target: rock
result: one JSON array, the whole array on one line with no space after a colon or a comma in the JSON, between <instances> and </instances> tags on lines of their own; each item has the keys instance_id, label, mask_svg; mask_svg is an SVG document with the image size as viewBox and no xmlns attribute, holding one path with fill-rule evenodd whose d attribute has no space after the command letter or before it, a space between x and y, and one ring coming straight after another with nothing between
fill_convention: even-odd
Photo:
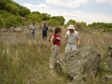
<instances>
[{"instance_id":1,"label":"rock","mask_svg":"<svg viewBox=\"0 0 112 84\"><path fill-rule=\"evenodd\" d=\"M87 84L87 76L85 75L77 75L72 79L74 80L70 83L73 84Z\"/></svg>"},{"instance_id":2,"label":"rock","mask_svg":"<svg viewBox=\"0 0 112 84\"><path fill-rule=\"evenodd\" d=\"M4 28L0 30L2 31L0 32L7 32L9 30L5 28Z\"/></svg>"},{"instance_id":3,"label":"rock","mask_svg":"<svg viewBox=\"0 0 112 84\"><path fill-rule=\"evenodd\" d=\"M112 75L106 75L103 77L107 80L110 80L108 79L112 80Z\"/></svg>"},{"instance_id":4,"label":"rock","mask_svg":"<svg viewBox=\"0 0 112 84\"><path fill-rule=\"evenodd\" d=\"M112 46L109 46L108 49L109 53L109 57L112 57Z\"/></svg>"},{"instance_id":5,"label":"rock","mask_svg":"<svg viewBox=\"0 0 112 84\"><path fill-rule=\"evenodd\" d=\"M101 63L101 66L103 70L108 72L112 72L112 58L108 57L105 61Z\"/></svg>"},{"instance_id":6,"label":"rock","mask_svg":"<svg viewBox=\"0 0 112 84\"><path fill-rule=\"evenodd\" d=\"M56 65L55 69L56 71L61 73L66 74L73 79L73 80L72 84L85 84L88 82L86 81L85 83L84 79L86 79L88 75L89 74L94 73L92 74L97 75L99 69L100 55L98 52L89 46L86 46L81 48L77 51L74 51L66 53L64 53L60 55L58 55L56 59L57 59L57 62L55 63ZM73 82L77 82L77 83L73 83ZM78 83L79 81L81 83Z\"/></svg>"},{"instance_id":7,"label":"rock","mask_svg":"<svg viewBox=\"0 0 112 84\"><path fill-rule=\"evenodd\" d=\"M10 31L15 32L21 32L22 30L23 29L15 26L12 26L10 29Z\"/></svg>"},{"instance_id":8,"label":"rock","mask_svg":"<svg viewBox=\"0 0 112 84\"><path fill-rule=\"evenodd\" d=\"M112 46L109 46L108 48L109 54L107 59L100 64L100 66L104 71L108 72L112 72Z\"/></svg>"},{"instance_id":9,"label":"rock","mask_svg":"<svg viewBox=\"0 0 112 84\"><path fill-rule=\"evenodd\" d=\"M18 28L20 27L16 28L13 30L16 32L21 32L22 30L22 28Z\"/></svg>"},{"instance_id":10,"label":"rock","mask_svg":"<svg viewBox=\"0 0 112 84\"><path fill-rule=\"evenodd\" d=\"M13 30L17 27L16 26L12 26L11 28L10 26L10 31L15 31Z\"/></svg>"}]
</instances>

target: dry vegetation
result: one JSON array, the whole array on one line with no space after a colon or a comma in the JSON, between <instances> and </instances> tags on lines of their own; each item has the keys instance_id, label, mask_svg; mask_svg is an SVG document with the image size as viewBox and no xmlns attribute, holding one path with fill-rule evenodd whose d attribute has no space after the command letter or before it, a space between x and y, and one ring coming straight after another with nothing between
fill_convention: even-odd
<instances>
[{"instance_id":1,"label":"dry vegetation","mask_svg":"<svg viewBox=\"0 0 112 84\"><path fill-rule=\"evenodd\" d=\"M19 33L9 32L0 32L0 84L66 84L70 81L65 78L67 77L63 77L57 74L49 69L50 48L50 43L47 41L43 41L41 38L41 30L38 30L37 29L35 38L30 38L30 30L28 29L23 29L25 30ZM106 58L107 54L107 47L110 45L112 45L112 35L110 34L101 33L95 32L89 32L79 31L79 33L81 41L81 45L80 47L88 45L90 45L99 51L102 55L101 54L101 59L102 61ZM63 29L62 36L62 48L61 53L65 52L64 51L65 46L63 38L65 34L66 30L67 29ZM49 35L51 34L49 31Z\"/></svg>"}]
</instances>

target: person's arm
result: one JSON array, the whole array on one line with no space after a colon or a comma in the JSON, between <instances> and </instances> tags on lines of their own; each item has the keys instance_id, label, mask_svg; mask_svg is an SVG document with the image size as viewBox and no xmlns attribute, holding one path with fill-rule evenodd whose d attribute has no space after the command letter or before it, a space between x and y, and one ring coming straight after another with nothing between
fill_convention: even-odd
<instances>
[{"instance_id":1,"label":"person's arm","mask_svg":"<svg viewBox=\"0 0 112 84\"><path fill-rule=\"evenodd\" d=\"M66 43L68 39L68 38L66 36L64 39Z\"/></svg>"},{"instance_id":2,"label":"person's arm","mask_svg":"<svg viewBox=\"0 0 112 84\"><path fill-rule=\"evenodd\" d=\"M66 44L68 40L68 37L67 32L64 38L65 44Z\"/></svg>"},{"instance_id":3,"label":"person's arm","mask_svg":"<svg viewBox=\"0 0 112 84\"><path fill-rule=\"evenodd\" d=\"M51 40L51 50L54 50L53 39L54 39L54 35L53 34L50 40Z\"/></svg>"},{"instance_id":4,"label":"person's arm","mask_svg":"<svg viewBox=\"0 0 112 84\"><path fill-rule=\"evenodd\" d=\"M79 47L81 43L80 44L80 39L78 38L77 37L77 42Z\"/></svg>"},{"instance_id":5,"label":"person's arm","mask_svg":"<svg viewBox=\"0 0 112 84\"><path fill-rule=\"evenodd\" d=\"M32 30L32 25L30 25L30 30Z\"/></svg>"},{"instance_id":6,"label":"person's arm","mask_svg":"<svg viewBox=\"0 0 112 84\"><path fill-rule=\"evenodd\" d=\"M48 25L46 30L48 31Z\"/></svg>"}]
</instances>

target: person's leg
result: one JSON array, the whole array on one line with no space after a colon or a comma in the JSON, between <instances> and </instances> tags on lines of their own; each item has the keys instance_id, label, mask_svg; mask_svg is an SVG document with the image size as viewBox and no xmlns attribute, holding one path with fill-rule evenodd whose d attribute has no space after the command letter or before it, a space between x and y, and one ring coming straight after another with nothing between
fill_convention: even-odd
<instances>
[{"instance_id":1,"label":"person's leg","mask_svg":"<svg viewBox=\"0 0 112 84\"><path fill-rule=\"evenodd\" d=\"M33 37L35 37L35 32L33 32Z\"/></svg>"},{"instance_id":2,"label":"person's leg","mask_svg":"<svg viewBox=\"0 0 112 84\"><path fill-rule=\"evenodd\" d=\"M42 33L42 39L44 39L44 30Z\"/></svg>"},{"instance_id":3,"label":"person's leg","mask_svg":"<svg viewBox=\"0 0 112 84\"><path fill-rule=\"evenodd\" d=\"M45 40L47 40L47 30L45 33Z\"/></svg>"},{"instance_id":4,"label":"person's leg","mask_svg":"<svg viewBox=\"0 0 112 84\"><path fill-rule=\"evenodd\" d=\"M34 36L34 32L31 32L31 38L35 37Z\"/></svg>"},{"instance_id":5,"label":"person's leg","mask_svg":"<svg viewBox=\"0 0 112 84\"><path fill-rule=\"evenodd\" d=\"M44 40L46 36L46 32L44 30L43 32L43 40Z\"/></svg>"},{"instance_id":6,"label":"person's leg","mask_svg":"<svg viewBox=\"0 0 112 84\"><path fill-rule=\"evenodd\" d=\"M72 51L77 50L78 50L76 45L72 45L71 48L72 46Z\"/></svg>"},{"instance_id":7,"label":"person's leg","mask_svg":"<svg viewBox=\"0 0 112 84\"><path fill-rule=\"evenodd\" d=\"M57 53L55 59L56 62L58 62L57 57L56 59L57 55L61 54L60 53L60 46L57 46Z\"/></svg>"},{"instance_id":8,"label":"person's leg","mask_svg":"<svg viewBox=\"0 0 112 84\"><path fill-rule=\"evenodd\" d=\"M65 52L70 52L71 50L71 46L67 43L66 45Z\"/></svg>"},{"instance_id":9,"label":"person's leg","mask_svg":"<svg viewBox=\"0 0 112 84\"><path fill-rule=\"evenodd\" d=\"M47 33L48 32L44 31L44 40L47 40Z\"/></svg>"},{"instance_id":10,"label":"person's leg","mask_svg":"<svg viewBox=\"0 0 112 84\"><path fill-rule=\"evenodd\" d=\"M57 51L58 49L57 45L54 45L54 50L51 50L51 54L50 61L50 68L52 68L56 65L54 65L56 54L57 56Z\"/></svg>"}]
</instances>

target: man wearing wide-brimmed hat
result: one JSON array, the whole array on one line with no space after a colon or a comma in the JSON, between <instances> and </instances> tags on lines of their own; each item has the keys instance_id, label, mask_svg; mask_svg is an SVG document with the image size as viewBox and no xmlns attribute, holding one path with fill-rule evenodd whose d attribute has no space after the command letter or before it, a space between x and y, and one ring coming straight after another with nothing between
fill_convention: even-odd
<instances>
[{"instance_id":1,"label":"man wearing wide-brimmed hat","mask_svg":"<svg viewBox=\"0 0 112 84\"><path fill-rule=\"evenodd\" d=\"M65 36L65 39L67 43L66 44L65 52L69 52L74 50L78 50L77 47L78 45L79 47L80 43L79 36L77 31L75 31L75 27L73 25L69 25L68 28L69 32L68 30Z\"/></svg>"}]
</instances>

